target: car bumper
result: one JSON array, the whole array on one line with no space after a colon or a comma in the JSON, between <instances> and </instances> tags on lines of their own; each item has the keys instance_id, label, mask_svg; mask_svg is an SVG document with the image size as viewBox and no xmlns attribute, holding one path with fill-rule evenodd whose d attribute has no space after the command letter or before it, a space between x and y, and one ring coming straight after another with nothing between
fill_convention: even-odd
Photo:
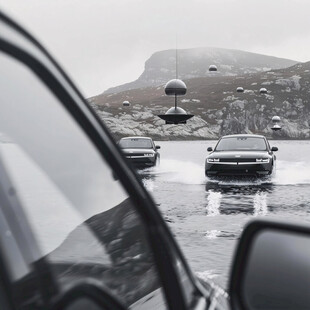
<instances>
[{"instance_id":1,"label":"car bumper","mask_svg":"<svg viewBox=\"0 0 310 310\"><path fill-rule=\"evenodd\" d=\"M156 162L156 157L148 157L138 156L140 157L132 156L126 156L127 159L132 165L137 166L142 166L146 167L150 166L154 166Z\"/></svg>"},{"instance_id":2,"label":"car bumper","mask_svg":"<svg viewBox=\"0 0 310 310\"><path fill-rule=\"evenodd\" d=\"M270 175L272 172L272 163L260 164L255 163L251 164L240 164L230 165L218 163L217 164L207 163L206 162L205 168L205 172L206 176L258 176L256 177Z\"/></svg>"}]
</instances>

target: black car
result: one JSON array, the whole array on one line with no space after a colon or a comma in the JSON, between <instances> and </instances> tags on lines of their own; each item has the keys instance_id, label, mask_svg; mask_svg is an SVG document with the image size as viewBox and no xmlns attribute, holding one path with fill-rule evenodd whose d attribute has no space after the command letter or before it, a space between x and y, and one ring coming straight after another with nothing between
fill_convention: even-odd
<instances>
[{"instance_id":1,"label":"black car","mask_svg":"<svg viewBox=\"0 0 310 310\"><path fill-rule=\"evenodd\" d=\"M181 310L215 310L228 309L226 292L210 282L202 282L190 268L160 211L136 174L127 163L108 130L67 76L42 46L26 31L0 12L0 61L1 71L0 96L1 100L0 129L0 302L2 310L124 310L128 309ZM244 228L235 256L229 283L231 309L255 310L260 309L309 309L309 269L310 228L262 221L256 221Z\"/></svg>"},{"instance_id":2,"label":"black car","mask_svg":"<svg viewBox=\"0 0 310 310\"><path fill-rule=\"evenodd\" d=\"M264 136L247 134L245 135L231 135L223 136L218 142L214 150L213 151L209 146L208 151L212 152L206 157L205 164L205 175L209 177L220 176L251 176L260 177L272 174L276 163L276 157L273 152L277 151L278 147L270 147L268 140Z\"/></svg>"},{"instance_id":3,"label":"black car","mask_svg":"<svg viewBox=\"0 0 310 310\"><path fill-rule=\"evenodd\" d=\"M151 138L147 137L127 137L121 139L118 144L121 149L126 157L130 162L136 166L145 167L149 167L154 166L159 164L160 159L160 155L158 151L160 148L160 146L156 146Z\"/></svg>"}]
</instances>

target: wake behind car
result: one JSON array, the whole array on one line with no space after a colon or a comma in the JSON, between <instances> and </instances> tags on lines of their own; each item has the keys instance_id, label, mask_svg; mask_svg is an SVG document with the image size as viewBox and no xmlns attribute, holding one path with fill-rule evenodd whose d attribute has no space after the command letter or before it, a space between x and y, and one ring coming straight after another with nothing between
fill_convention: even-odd
<instances>
[{"instance_id":1,"label":"wake behind car","mask_svg":"<svg viewBox=\"0 0 310 310\"><path fill-rule=\"evenodd\" d=\"M156 146L151 138L147 137L127 137L123 138L119 141L119 145L127 159L136 166L149 167L159 164L160 159L160 155L158 150L161 146Z\"/></svg>"},{"instance_id":2,"label":"wake behind car","mask_svg":"<svg viewBox=\"0 0 310 310\"><path fill-rule=\"evenodd\" d=\"M276 161L276 157L273 152L277 151L278 147L270 147L268 140L264 136L243 134L245 135L233 135L223 136L218 142L214 150L213 151L209 146L208 151L212 152L206 157L205 166L205 175L209 177L216 176L251 176L260 177L272 174Z\"/></svg>"}]
</instances>

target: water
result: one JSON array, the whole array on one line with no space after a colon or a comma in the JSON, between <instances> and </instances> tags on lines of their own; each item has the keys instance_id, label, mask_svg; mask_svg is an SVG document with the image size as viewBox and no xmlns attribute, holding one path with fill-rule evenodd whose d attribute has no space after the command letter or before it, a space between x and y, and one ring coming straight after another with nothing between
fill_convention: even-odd
<instances>
[{"instance_id":1,"label":"water","mask_svg":"<svg viewBox=\"0 0 310 310\"><path fill-rule=\"evenodd\" d=\"M232 180L226 181L219 184L209 181L204 175L204 162L208 146L214 146L217 141L197 141L175 142L157 142L161 147L161 163L159 167L152 168L139 172L146 187L152 194L194 271L205 279L210 279L225 287L227 283L233 251L244 226L250 220L261 217L310 224L310 141L271 141L271 146L278 146L276 175L268 182Z\"/></svg>"}]
</instances>

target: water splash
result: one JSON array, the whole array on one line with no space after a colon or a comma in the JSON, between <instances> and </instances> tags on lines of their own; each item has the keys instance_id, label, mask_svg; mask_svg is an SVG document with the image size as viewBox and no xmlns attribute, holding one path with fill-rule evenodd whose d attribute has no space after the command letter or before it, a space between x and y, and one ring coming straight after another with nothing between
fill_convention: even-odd
<instances>
[{"instance_id":1,"label":"water splash","mask_svg":"<svg viewBox=\"0 0 310 310\"><path fill-rule=\"evenodd\" d=\"M209 230L211 231L207 231L205 235L206 238L209 239L214 239L218 238L218 237L221 232L222 231L216 230Z\"/></svg>"},{"instance_id":2,"label":"water splash","mask_svg":"<svg viewBox=\"0 0 310 310\"><path fill-rule=\"evenodd\" d=\"M204 168L200 165L189 161L183 161L170 159L161 160L160 166L149 169L148 172L159 176L164 176L164 181L167 182L186 184L195 185L200 185L205 184Z\"/></svg>"},{"instance_id":3,"label":"water splash","mask_svg":"<svg viewBox=\"0 0 310 310\"><path fill-rule=\"evenodd\" d=\"M154 181L151 179L142 178L142 182L144 186L149 192L153 192L154 190L155 184L154 186Z\"/></svg>"},{"instance_id":4,"label":"water splash","mask_svg":"<svg viewBox=\"0 0 310 310\"><path fill-rule=\"evenodd\" d=\"M267 194L264 192L260 192L256 193L253 200L254 200L254 216L266 216L268 212L267 203Z\"/></svg>"},{"instance_id":5,"label":"water splash","mask_svg":"<svg viewBox=\"0 0 310 310\"><path fill-rule=\"evenodd\" d=\"M278 159L277 164L276 173L273 179L273 182L278 185L289 185L306 184L310 184L310 165L307 163L302 161L296 162L293 157L291 161L279 161Z\"/></svg>"},{"instance_id":6,"label":"water splash","mask_svg":"<svg viewBox=\"0 0 310 310\"><path fill-rule=\"evenodd\" d=\"M221 186L258 186L267 184L286 185L310 184L310 165L303 161L296 162L292 158L292 161L283 161L277 160L277 166L272 177L268 177L264 179L250 178L246 180L238 178L229 178L215 182ZM194 185L202 185L208 182L212 182L204 176L204 168L203 164L193 163L195 162L170 159L162 159L160 166L146 169L142 172L152 175L163 177L165 182Z\"/></svg>"},{"instance_id":7,"label":"water splash","mask_svg":"<svg viewBox=\"0 0 310 310\"><path fill-rule=\"evenodd\" d=\"M215 216L220 214L220 211L219 211L222 195L222 193L220 192L215 192L211 190L209 190L208 193L209 194L207 198L207 205L206 209L208 217L209 216Z\"/></svg>"},{"instance_id":8,"label":"water splash","mask_svg":"<svg viewBox=\"0 0 310 310\"><path fill-rule=\"evenodd\" d=\"M211 280L219 276L218 271L217 271L213 269L212 270L208 270L200 272L196 272L196 275L201 279L207 282L210 280Z\"/></svg>"}]
</instances>

